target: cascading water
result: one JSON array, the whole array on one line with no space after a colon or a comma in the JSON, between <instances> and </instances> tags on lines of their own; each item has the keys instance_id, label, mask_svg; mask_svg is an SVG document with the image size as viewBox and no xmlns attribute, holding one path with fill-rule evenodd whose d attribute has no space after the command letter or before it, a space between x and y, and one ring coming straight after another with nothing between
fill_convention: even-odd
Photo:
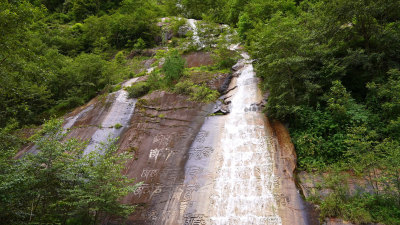
<instances>
[{"instance_id":1,"label":"cascading water","mask_svg":"<svg viewBox=\"0 0 400 225\"><path fill-rule=\"evenodd\" d=\"M87 154L98 149L102 143L107 143L111 139L119 137L122 132L124 127L127 127L132 116L134 111L137 99L129 99L128 94L123 88L131 85L139 79L137 78L132 78L122 84L122 89L114 93L113 94L115 98L105 117L98 126L97 129L91 137L90 141L83 154ZM72 128L77 121L84 116L92 111L94 107L93 105L89 105L84 109L76 115L68 118L66 118L66 122L63 127L65 131ZM36 145L34 145L26 152L35 154L39 151ZM122 127L116 127L117 124ZM110 94L109 98L113 96Z\"/></svg>"},{"instance_id":2,"label":"cascading water","mask_svg":"<svg viewBox=\"0 0 400 225\"><path fill-rule=\"evenodd\" d=\"M183 224L210 224L221 225L230 224L234 225L245 224L265 224L276 225L281 224L281 219L278 215L277 205L273 193L275 181L274 173L273 154L268 144L267 134L265 128L265 118L257 104L262 101L262 96L258 86L258 80L255 76L251 62L247 54L242 53L243 59L238 63L243 67L238 73L239 77L235 80L237 87L231 98L231 113L225 116L215 116L207 119L189 151L189 159L185 166L186 173L184 185L180 202L180 219Z\"/></svg>"},{"instance_id":3,"label":"cascading water","mask_svg":"<svg viewBox=\"0 0 400 225\"><path fill-rule=\"evenodd\" d=\"M84 152L85 155L97 149L101 143L105 143L111 138L115 138L119 137L123 129L121 128L127 127L131 117L134 111L137 99L128 99L128 93L123 88L132 85L139 78L133 78L122 84L122 90L115 92L115 99L111 106L110 110L102 122L99 128L93 135L89 143ZM121 127L116 127L117 124L123 126Z\"/></svg>"},{"instance_id":4,"label":"cascading water","mask_svg":"<svg viewBox=\"0 0 400 225\"><path fill-rule=\"evenodd\" d=\"M197 21L194 19L188 19L187 21L189 25L193 31L193 38L194 44L201 48L204 48L205 46L201 41L199 36L198 33Z\"/></svg>"},{"instance_id":5,"label":"cascading water","mask_svg":"<svg viewBox=\"0 0 400 225\"><path fill-rule=\"evenodd\" d=\"M272 154L268 148L266 131L264 125L264 116L259 110L256 104L262 100L261 94L258 88L258 83L254 73L253 68L247 54L241 54L245 59L243 63L245 64L237 80L237 90L232 99L232 105L231 112L226 118L220 142L219 150L222 157L218 174L215 180L213 201L214 199L213 212L209 219L215 224L281 224L280 218L277 214L277 206L273 195L274 181L274 167Z\"/></svg>"},{"instance_id":6,"label":"cascading water","mask_svg":"<svg viewBox=\"0 0 400 225\"><path fill-rule=\"evenodd\" d=\"M189 225L200 224L231 225L251 224L256 225L260 224L278 225L283 223L278 214L278 207L273 193L276 181L274 174L273 152L269 145L266 129L266 119L259 106L263 98L258 86L258 79L255 75L251 61L246 53L242 53L242 58L235 67L242 68L236 72L237 78L233 79L229 88L230 92L225 96L225 102L230 101L231 105L230 114L222 116L213 116L207 118L188 152L188 156L185 168L185 176L183 184L176 189L170 197L161 217L166 219L155 224L185 224ZM196 30L195 20L188 20L189 24ZM230 50L237 50L240 45L231 45ZM193 38L195 42L199 41L195 34Z\"/></svg>"}]
</instances>

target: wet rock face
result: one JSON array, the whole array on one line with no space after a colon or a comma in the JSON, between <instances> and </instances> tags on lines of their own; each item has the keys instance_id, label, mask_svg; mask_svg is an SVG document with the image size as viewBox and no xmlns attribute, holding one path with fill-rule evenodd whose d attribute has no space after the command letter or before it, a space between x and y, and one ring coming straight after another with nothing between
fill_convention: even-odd
<instances>
[{"instance_id":1,"label":"wet rock face","mask_svg":"<svg viewBox=\"0 0 400 225\"><path fill-rule=\"evenodd\" d=\"M301 195L295 184L294 169L295 171L297 160L297 156L288 131L282 123L275 121L271 123L268 123L267 128L270 133L269 141L275 150L275 164L276 184L276 194L279 207L279 214L282 219L282 224L300 225L305 224L319 224L318 217L318 213L315 211L313 206L303 200Z\"/></svg>"},{"instance_id":2,"label":"wet rock face","mask_svg":"<svg viewBox=\"0 0 400 225\"><path fill-rule=\"evenodd\" d=\"M111 107L115 101L116 97L115 93L108 95L102 95L95 98L85 105L76 109L70 113L65 116L64 129L69 130L67 138L75 138L86 141L90 141L95 133L102 128L102 123L107 115L111 112ZM37 153L38 149L33 144L29 144L31 145L26 146L17 154L16 158L22 157L24 153Z\"/></svg>"},{"instance_id":3,"label":"wet rock face","mask_svg":"<svg viewBox=\"0 0 400 225\"><path fill-rule=\"evenodd\" d=\"M186 61L186 66L189 68L193 67L206 66L214 64L214 60L212 58L211 53L207 52L193 52L183 56L183 57Z\"/></svg>"},{"instance_id":4,"label":"wet rock face","mask_svg":"<svg viewBox=\"0 0 400 225\"><path fill-rule=\"evenodd\" d=\"M135 113L131 120L129 128L121 137L119 152L131 152L133 158L126 166L126 174L131 178L136 178L136 182L143 182L143 185L134 192L123 199L123 202L133 204L139 205L138 210L128 219L128 224L152 224L163 219L160 215L164 208L166 207L171 194L182 186L184 175L184 166L186 161L189 156L187 151L194 139L207 113L207 105L197 103L189 101L185 97L163 92L154 92L137 103ZM107 223L113 224L112 220Z\"/></svg>"}]
</instances>

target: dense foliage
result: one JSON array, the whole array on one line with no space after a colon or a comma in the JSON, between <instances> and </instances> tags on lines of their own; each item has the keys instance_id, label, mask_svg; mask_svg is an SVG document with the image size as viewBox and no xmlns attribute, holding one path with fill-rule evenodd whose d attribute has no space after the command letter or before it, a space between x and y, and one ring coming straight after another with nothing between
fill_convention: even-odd
<instances>
[{"instance_id":1,"label":"dense foliage","mask_svg":"<svg viewBox=\"0 0 400 225\"><path fill-rule=\"evenodd\" d=\"M17 161L10 158L2 158L0 168L0 219L2 223L13 224L95 224L107 215L126 216L133 212L133 207L119 203L119 198L135 190L132 179L128 179L121 173L128 156L123 154L119 155L114 154L117 148L113 140L103 145L99 151L103 153L94 152L84 155L83 151L86 145L80 141L73 139L62 141L67 134L63 130L61 120L51 120L43 126L43 129L32 138L37 148L37 154L27 154Z\"/></svg>"},{"instance_id":2,"label":"dense foliage","mask_svg":"<svg viewBox=\"0 0 400 225\"><path fill-rule=\"evenodd\" d=\"M154 45L157 30L155 23L160 11L155 1L141 0L107 1L51 1L5 1L0 2L0 105L0 127L4 127L10 119L14 119L22 125L42 122L44 118L54 114L61 114L67 110L82 104L96 95L103 89L109 85L120 82L129 76L129 66L124 64L119 60L110 60L119 49L126 48L131 49ZM48 11L41 4L47 6Z\"/></svg>"}]
</instances>

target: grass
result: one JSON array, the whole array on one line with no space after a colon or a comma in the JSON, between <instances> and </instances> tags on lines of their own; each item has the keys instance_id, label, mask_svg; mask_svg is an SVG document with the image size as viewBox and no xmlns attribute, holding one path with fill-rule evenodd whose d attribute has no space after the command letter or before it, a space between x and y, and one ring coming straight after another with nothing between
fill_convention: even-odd
<instances>
[{"instance_id":1,"label":"grass","mask_svg":"<svg viewBox=\"0 0 400 225\"><path fill-rule=\"evenodd\" d=\"M118 123L114 125L115 130L116 129L119 129L123 127L120 123Z\"/></svg>"}]
</instances>

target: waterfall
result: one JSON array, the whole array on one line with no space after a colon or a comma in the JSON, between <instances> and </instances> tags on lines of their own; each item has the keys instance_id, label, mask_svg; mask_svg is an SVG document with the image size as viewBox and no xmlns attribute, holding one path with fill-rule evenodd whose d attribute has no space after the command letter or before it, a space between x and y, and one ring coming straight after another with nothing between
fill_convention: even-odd
<instances>
[{"instance_id":1,"label":"waterfall","mask_svg":"<svg viewBox=\"0 0 400 225\"><path fill-rule=\"evenodd\" d=\"M194 44L202 48L206 47L205 46L201 41L199 36L198 35L197 21L194 19L188 19L187 21L190 27L192 28L193 32L193 38Z\"/></svg>"},{"instance_id":2,"label":"waterfall","mask_svg":"<svg viewBox=\"0 0 400 225\"><path fill-rule=\"evenodd\" d=\"M89 143L84 152L85 155L99 148L101 143L105 143L111 138L115 138L119 137L122 132L123 128L128 126L131 117L132 117L137 99L128 99L128 93L123 88L131 85L136 82L138 78L133 78L122 84L122 89L114 93L115 99L112 104L107 114L103 120L99 128L93 135ZM114 126L118 124L123 126L121 128Z\"/></svg>"},{"instance_id":3,"label":"waterfall","mask_svg":"<svg viewBox=\"0 0 400 225\"><path fill-rule=\"evenodd\" d=\"M268 146L267 136L264 125L264 116L256 104L262 100L260 91L258 89L258 82L247 54L242 54L244 66L237 80L237 90L232 99L232 107L231 112L226 118L220 142L220 146L219 150L222 156L219 171L215 181L214 190L214 212L210 219L214 224L280 224L281 220L277 213L277 206L273 195L274 181L274 167L272 154Z\"/></svg>"},{"instance_id":4,"label":"waterfall","mask_svg":"<svg viewBox=\"0 0 400 225\"><path fill-rule=\"evenodd\" d=\"M233 93L229 93L231 104L231 113L224 116L214 116L207 118L188 152L188 158L185 168L185 180L183 186L180 190L180 198L173 201L165 212L178 211L179 217L165 221L161 224L178 224L213 224L218 225L263 224L277 225L283 223L278 215L278 207L273 192L276 181L274 174L274 165L272 149L269 148L269 141L265 128L265 117L258 105L262 100L262 95L258 87L258 80L255 76L251 62L247 53L242 53L243 58L238 64L241 69L237 71L238 77L232 81L231 86L237 86Z\"/></svg>"}]
</instances>

